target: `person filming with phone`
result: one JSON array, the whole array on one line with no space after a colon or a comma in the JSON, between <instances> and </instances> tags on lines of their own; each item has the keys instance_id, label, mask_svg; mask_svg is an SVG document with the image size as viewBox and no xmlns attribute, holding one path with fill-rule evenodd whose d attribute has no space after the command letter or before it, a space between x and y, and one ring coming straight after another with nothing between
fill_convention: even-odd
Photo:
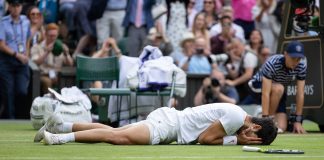
<instances>
[{"instance_id":1,"label":"person filming with phone","mask_svg":"<svg viewBox=\"0 0 324 160\"><path fill-rule=\"evenodd\" d=\"M210 77L205 78L203 81L202 85L198 91L195 96L194 101L195 106L199 105L212 103L219 102L229 103L236 104L239 100L239 96L237 90L232 86L227 85L225 82L225 77L223 73L217 70L213 70Z\"/></svg>"}]
</instances>

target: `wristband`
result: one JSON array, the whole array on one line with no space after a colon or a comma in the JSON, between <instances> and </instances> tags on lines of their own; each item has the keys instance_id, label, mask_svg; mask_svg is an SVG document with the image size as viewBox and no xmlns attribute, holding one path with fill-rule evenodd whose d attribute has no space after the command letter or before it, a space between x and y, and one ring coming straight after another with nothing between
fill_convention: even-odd
<instances>
[{"instance_id":1,"label":"wristband","mask_svg":"<svg viewBox=\"0 0 324 160\"><path fill-rule=\"evenodd\" d=\"M297 122L302 123L303 121L303 115L297 115L293 114L289 116L289 121L291 121L293 123Z\"/></svg>"},{"instance_id":2,"label":"wristband","mask_svg":"<svg viewBox=\"0 0 324 160\"><path fill-rule=\"evenodd\" d=\"M235 136L224 136L223 139L223 145L236 145L237 143L237 137Z\"/></svg>"}]
</instances>

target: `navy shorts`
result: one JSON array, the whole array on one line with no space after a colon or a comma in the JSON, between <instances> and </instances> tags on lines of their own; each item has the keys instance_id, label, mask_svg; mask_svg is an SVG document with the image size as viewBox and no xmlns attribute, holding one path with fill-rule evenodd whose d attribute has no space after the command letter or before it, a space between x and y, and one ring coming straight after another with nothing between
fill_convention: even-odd
<instances>
[{"instance_id":1,"label":"navy shorts","mask_svg":"<svg viewBox=\"0 0 324 160\"><path fill-rule=\"evenodd\" d=\"M255 97L256 102L259 104L261 104L262 100L262 92L258 92L257 90L261 91L262 83L258 82L253 82L255 83L249 84L248 90L251 96L254 97ZM282 97L281 98L276 112L279 113L286 113L286 101L287 97L286 92L284 92ZM251 82L252 81L248 82L251 83Z\"/></svg>"}]
</instances>

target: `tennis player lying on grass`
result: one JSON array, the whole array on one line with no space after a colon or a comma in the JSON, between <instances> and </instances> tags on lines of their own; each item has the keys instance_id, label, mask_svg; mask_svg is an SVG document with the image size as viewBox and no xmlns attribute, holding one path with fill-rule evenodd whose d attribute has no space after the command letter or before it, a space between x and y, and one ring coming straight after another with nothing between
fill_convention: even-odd
<instances>
[{"instance_id":1,"label":"tennis player lying on grass","mask_svg":"<svg viewBox=\"0 0 324 160\"><path fill-rule=\"evenodd\" d=\"M178 144L190 144L217 145L254 144L260 144L267 145L271 144L277 135L277 129L271 118L258 118L250 116L238 106L227 103L215 103L184 109L182 112L172 108L165 107L159 108L149 114L146 120L142 121L119 128L114 128L98 123L73 123L63 122L59 116L55 115L51 116L46 123L38 132L35 137L34 142L40 142L43 138L45 144L63 144L69 142L82 142L86 143L103 142L121 145L143 145L168 144L177 141Z\"/></svg>"}]
</instances>

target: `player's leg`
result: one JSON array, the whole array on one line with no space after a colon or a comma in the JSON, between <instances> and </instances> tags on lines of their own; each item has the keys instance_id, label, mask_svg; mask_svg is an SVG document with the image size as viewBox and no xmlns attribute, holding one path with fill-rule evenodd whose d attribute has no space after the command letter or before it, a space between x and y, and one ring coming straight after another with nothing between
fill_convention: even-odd
<instances>
[{"instance_id":1,"label":"player's leg","mask_svg":"<svg viewBox=\"0 0 324 160\"><path fill-rule=\"evenodd\" d=\"M136 125L133 125L125 129L118 131L109 129L101 128L94 129L64 134L52 134L48 132L44 131L44 140L45 144L63 144L69 142L84 142L88 143L103 142L114 144L125 145L137 144L138 145L150 144L150 134L148 126L145 124L140 124Z\"/></svg>"}]
</instances>

